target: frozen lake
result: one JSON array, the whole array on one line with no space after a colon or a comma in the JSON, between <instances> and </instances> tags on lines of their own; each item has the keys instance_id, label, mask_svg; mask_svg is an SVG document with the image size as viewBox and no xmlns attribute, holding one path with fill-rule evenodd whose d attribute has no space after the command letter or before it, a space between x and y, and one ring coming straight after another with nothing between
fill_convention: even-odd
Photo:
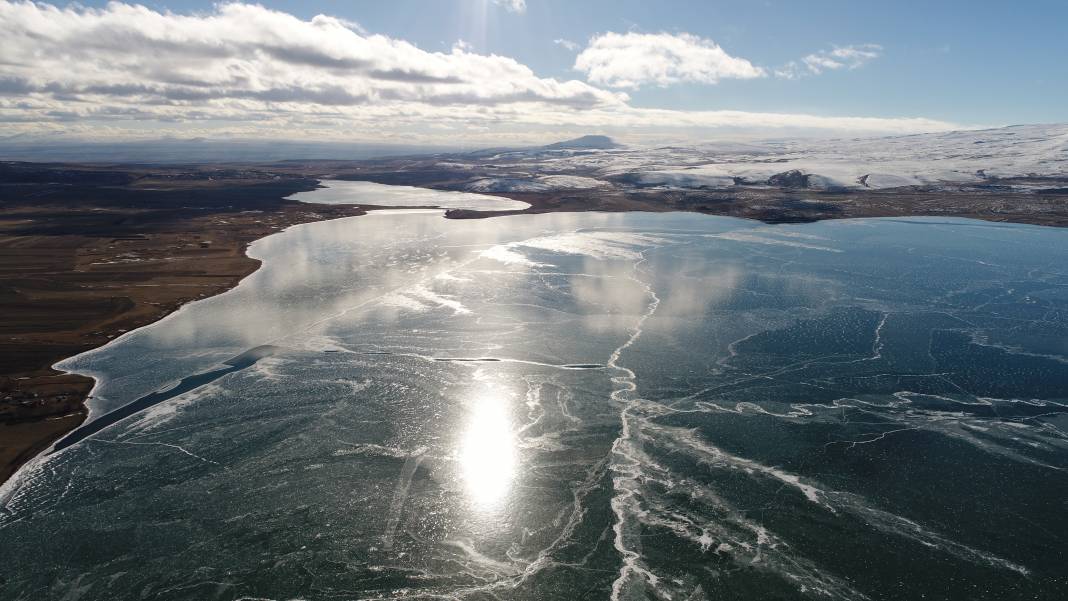
<instances>
[{"instance_id":1,"label":"frozen lake","mask_svg":"<svg viewBox=\"0 0 1068 601\"><path fill-rule=\"evenodd\" d=\"M254 243L249 252L264 265L235 288L60 365L98 378L91 418L115 421L31 465L7 488L0 517L0 599L361 599L365 598L560 599L1017 599L1054 598L1065 590L1068 474L1068 231L953 219L859 220L776 226L698 214L574 213L447 221L440 210L398 210L294 227ZM301 199L399 206L511 208L512 201L348 182L304 194Z\"/></svg>"}]
</instances>

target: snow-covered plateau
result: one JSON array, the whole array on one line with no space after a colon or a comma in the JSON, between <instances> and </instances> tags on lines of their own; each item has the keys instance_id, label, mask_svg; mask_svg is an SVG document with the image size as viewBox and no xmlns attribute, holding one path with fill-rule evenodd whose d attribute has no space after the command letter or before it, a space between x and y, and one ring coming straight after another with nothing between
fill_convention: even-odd
<instances>
[{"instance_id":1,"label":"snow-covered plateau","mask_svg":"<svg viewBox=\"0 0 1068 601\"><path fill-rule=\"evenodd\" d=\"M607 187L684 189L726 189L741 186L762 186L821 190L882 189L921 187L926 189L1000 186L1019 192L1049 187L1045 179L1068 177L1068 124L1010 126L1002 128L875 138L775 140L748 143L710 142L684 146L641 147L623 146L584 148L579 144L471 154L461 159L454 155L438 165L453 168L463 163L479 175L464 186L466 190L480 192L539 192Z\"/></svg>"}]
</instances>

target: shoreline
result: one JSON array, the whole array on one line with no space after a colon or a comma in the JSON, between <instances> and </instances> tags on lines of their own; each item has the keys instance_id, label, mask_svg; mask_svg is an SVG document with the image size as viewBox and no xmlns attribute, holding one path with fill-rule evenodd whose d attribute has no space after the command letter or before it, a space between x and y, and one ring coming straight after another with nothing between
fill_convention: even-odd
<instances>
[{"instance_id":1,"label":"shoreline","mask_svg":"<svg viewBox=\"0 0 1068 601\"><path fill-rule=\"evenodd\" d=\"M697 191L691 194L674 191L654 191L626 194L583 196L572 191L527 193L519 192L494 192L496 196L527 202L531 205L528 209L509 211L473 211L465 209L450 209L445 217L452 219L472 219L513 215L594 211L617 212L689 212L707 215L743 218L771 225L813 223L822 221L863 218L924 217L966 218L998 223L1009 223L1068 228L1068 195L1030 198L1022 195L1007 198L995 195L965 192L932 192L901 189L847 193L766 189L744 189L730 192ZM452 190L445 186L430 186L440 190Z\"/></svg>"},{"instance_id":2,"label":"shoreline","mask_svg":"<svg viewBox=\"0 0 1068 601\"><path fill-rule=\"evenodd\" d=\"M8 315L8 320L18 320L19 331L0 347L3 370L0 375L0 490L7 488L22 468L87 421L90 413L87 402L96 386L96 378L62 371L53 366L82 353L100 348L130 332L163 320L191 302L226 293L260 268L262 262L245 254L253 242L298 224L362 215L367 211L352 205L324 206L288 201L283 198L298 190L314 188L307 180L265 197L264 203L273 205L254 212L229 210L175 220L146 234L93 237L66 234L43 236L12 234L0 227L0 262L0 275L9 276L10 290L22 295L16 306L24 315ZM51 280L37 289L15 287L25 281L41 279L37 274L23 275L17 263L22 252L36 244L47 261L51 278L67 277L64 290ZM68 323L55 325L51 311L73 313ZM68 243L61 257L56 242ZM36 302L46 303L43 310L31 309ZM182 249L175 245L176 239L186 239ZM11 210L0 215L0 226ZM98 311L81 310L85 304Z\"/></svg>"}]
</instances>

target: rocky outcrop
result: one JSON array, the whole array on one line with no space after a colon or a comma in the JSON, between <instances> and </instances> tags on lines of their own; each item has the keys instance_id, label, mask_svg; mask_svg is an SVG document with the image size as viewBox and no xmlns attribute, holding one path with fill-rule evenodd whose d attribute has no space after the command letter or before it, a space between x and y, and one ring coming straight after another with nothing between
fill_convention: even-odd
<instances>
[{"instance_id":1,"label":"rocky outcrop","mask_svg":"<svg viewBox=\"0 0 1068 601\"><path fill-rule=\"evenodd\" d=\"M784 188L807 188L809 184L808 176L797 169L775 174L768 178L767 182L769 185Z\"/></svg>"}]
</instances>

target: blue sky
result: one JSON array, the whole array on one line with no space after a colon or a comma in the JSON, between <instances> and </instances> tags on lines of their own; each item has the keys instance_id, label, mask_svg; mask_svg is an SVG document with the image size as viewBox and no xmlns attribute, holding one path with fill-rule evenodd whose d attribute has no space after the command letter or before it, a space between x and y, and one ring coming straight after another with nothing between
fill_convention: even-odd
<instances>
[{"instance_id":1,"label":"blue sky","mask_svg":"<svg viewBox=\"0 0 1068 601\"><path fill-rule=\"evenodd\" d=\"M536 78L561 82L573 80L625 97L628 109L665 109L684 112L731 111L798 114L825 117L922 118L960 127L1068 121L1068 34L1068 2L1033 0L1025 2L883 2L744 0L659 2L527 0L521 12L491 0L393 0L386 2L266 2L265 7L307 22L320 13L348 21L364 36L379 34L410 43L425 51L448 53L463 39L465 53L509 57L531 70ZM577 57L594 39L607 33L688 35L702 47L717 46L732 59L741 59L762 73L751 77L678 78L668 83L647 80L631 86L618 86L575 67ZM817 73L804 68L805 57L825 55L837 48L872 48L874 58ZM212 2L176 0L143 4L162 13L211 15L220 9ZM777 75L792 62L796 78ZM83 6L105 9L107 2L82 2ZM55 82L44 82L33 90L58 87Z\"/></svg>"},{"instance_id":2,"label":"blue sky","mask_svg":"<svg viewBox=\"0 0 1068 601\"><path fill-rule=\"evenodd\" d=\"M522 14L479 0L392 0L352 2L276 1L264 4L307 19L321 13L352 19L371 33L381 33L413 42L425 50L447 50L459 38L471 43L475 51L508 55L531 67L538 75L562 78L582 77L572 70L575 53L553 43L556 38L583 44L594 35L609 31L688 32L714 41L731 53L771 67L835 45L877 43L885 48L882 57L860 69L799 80L722 81L715 85L681 85L663 89L654 87L631 94L636 105L688 109L727 109L796 112L831 115L922 116L969 124L999 124L1068 121L1068 3L1061 0L1009 2L957 1L697 0L693 1L585 0L529 0ZM214 3L206 1L144 2L148 6L177 11L210 10Z\"/></svg>"}]
</instances>

